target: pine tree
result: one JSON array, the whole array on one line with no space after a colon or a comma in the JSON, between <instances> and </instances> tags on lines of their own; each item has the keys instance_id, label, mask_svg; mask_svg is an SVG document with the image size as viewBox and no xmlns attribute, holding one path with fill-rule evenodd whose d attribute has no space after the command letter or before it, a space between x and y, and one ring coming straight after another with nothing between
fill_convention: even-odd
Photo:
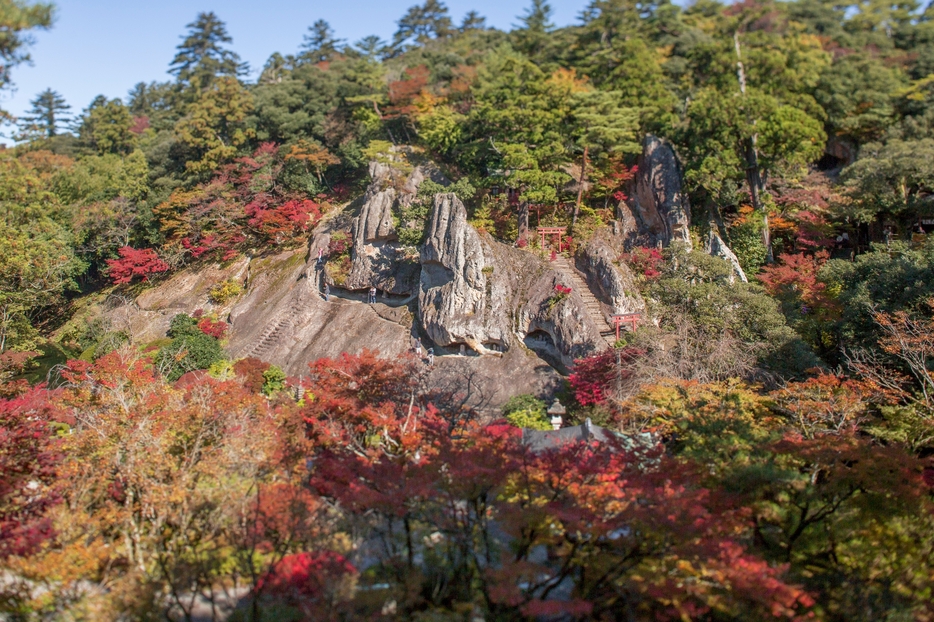
<instances>
[{"instance_id":1,"label":"pine tree","mask_svg":"<svg viewBox=\"0 0 934 622\"><path fill-rule=\"evenodd\" d=\"M319 18L309 29L310 34L304 35L301 48L303 51L299 58L303 62L319 63L332 60L339 52L345 41L334 37L334 32L327 21Z\"/></svg>"},{"instance_id":2,"label":"pine tree","mask_svg":"<svg viewBox=\"0 0 934 622\"><path fill-rule=\"evenodd\" d=\"M236 77L245 73L246 68L236 53L223 47L222 44L228 44L233 41L228 34L224 23L212 12L198 14L197 19L186 26L189 31L183 42L177 48L178 52L170 65L169 73L176 76L179 83L185 87L202 90L210 86L217 77L224 76Z\"/></svg>"},{"instance_id":3,"label":"pine tree","mask_svg":"<svg viewBox=\"0 0 934 622\"><path fill-rule=\"evenodd\" d=\"M101 154L113 153L125 155L130 153L136 145L136 137L131 131L134 120L129 108L119 99L108 100L102 96L98 96L82 116L79 131L79 135L83 142L96 150Z\"/></svg>"},{"instance_id":4,"label":"pine tree","mask_svg":"<svg viewBox=\"0 0 934 622\"><path fill-rule=\"evenodd\" d=\"M40 137L52 138L58 134L61 128L71 120L68 112L71 108L60 94L50 88L40 93L30 102L32 107L28 113L20 119L19 125L22 139L27 139Z\"/></svg>"},{"instance_id":5,"label":"pine tree","mask_svg":"<svg viewBox=\"0 0 934 622\"><path fill-rule=\"evenodd\" d=\"M32 42L30 37L21 33L37 28L47 29L51 26L53 14L53 4L46 3L27 4L23 2L12 2L8 0L0 1L0 91L10 84L10 70L19 64L30 60L30 55L22 49ZM0 120L10 118L8 113L0 109Z\"/></svg>"},{"instance_id":6,"label":"pine tree","mask_svg":"<svg viewBox=\"0 0 934 622\"><path fill-rule=\"evenodd\" d=\"M452 31L452 23L445 4L436 0L426 0L424 4L410 7L407 12L398 22L398 29L394 36L393 47L400 51L412 40L421 45L434 38L440 38L450 35Z\"/></svg>"},{"instance_id":7,"label":"pine tree","mask_svg":"<svg viewBox=\"0 0 934 622\"><path fill-rule=\"evenodd\" d=\"M369 35L354 43L354 47L366 58L371 60L375 60L381 57L387 50L387 46L385 42L380 39L378 35Z\"/></svg>"},{"instance_id":8,"label":"pine tree","mask_svg":"<svg viewBox=\"0 0 934 622\"><path fill-rule=\"evenodd\" d=\"M487 27L486 22L486 18L474 10L470 10L464 17L459 29L461 32L465 32L469 30L485 30Z\"/></svg>"},{"instance_id":9,"label":"pine tree","mask_svg":"<svg viewBox=\"0 0 934 622\"><path fill-rule=\"evenodd\" d=\"M554 25L550 20L553 10L546 0L532 0L532 4L519 19L522 24L515 33L517 48L530 56L536 56L543 47L548 33L554 29Z\"/></svg>"}]
</instances>

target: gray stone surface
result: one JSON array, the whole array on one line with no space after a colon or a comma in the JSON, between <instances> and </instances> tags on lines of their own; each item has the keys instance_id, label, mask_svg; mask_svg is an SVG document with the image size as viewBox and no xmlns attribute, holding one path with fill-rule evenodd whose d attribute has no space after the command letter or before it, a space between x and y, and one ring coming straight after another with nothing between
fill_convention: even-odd
<instances>
[{"instance_id":1,"label":"gray stone surface","mask_svg":"<svg viewBox=\"0 0 934 622\"><path fill-rule=\"evenodd\" d=\"M621 237L611 235L610 231L603 229L598 231L583 249L579 260L593 290L597 291L602 299L610 306L611 314L642 313L647 309L639 291L635 276L626 264L619 261L620 254L624 251Z\"/></svg>"},{"instance_id":2,"label":"gray stone surface","mask_svg":"<svg viewBox=\"0 0 934 622\"><path fill-rule=\"evenodd\" d=\"M687 196L682 187L681 171L673 148L665 141L648 134L643 142L643 152L638 161L638 171L635 179L633 196L630 200L631 218L637 226L636 235L649 238L653 246L657 243L666 246L675 241L679 241L690 247L691 243L689 234L690 220L690 206Z\"/></svg>"},{"instance_id":3,"label":"gray stone surface","mask_svg":"<svg viewBox=\"0 0 934 622\"><path fill-rule=\"evenodd\" d=\"M734 277L739 279L743 282L749 282L736 256L719 235L711 231L705 246L705 251L712 256L721 258L729 262L733 270L733 274L731 277L731 282Z\"/></svg>"},{"instance_id":4,"label":"gray stone surface","mask_svg":"<svg viewBox=\"0 0 934 622\"><path fill-rule=\"evenodd\" d=\"M427 240L421 251L421 268L419 302L419 313L423 329L436 344L446 346L463 343L479 351L483 342L493 339L502 340L502 331L495 330L486 314L487 301L487 277L484 270L493 267L485 256L479 234L468 224L466 211L461 201L453 194L440 194L435 196Z\"/></svg>"},{"instance_id":5,"label":"gray stone surface","mask_svg":"<svg viewBox=\"0 0 934 622\"><path fill-rule=\"evenodd\" d=\"M364 196L359 214L353 219L351 231L352 239L351 268L344 285L347 289L362 290L374 286L391 294L408 295L417 292L419 276L417 261L407 255L405 251L399 244L394 222L394 213L401 204L407 204L413 200L423 180L439 176L434 168L428 165L418 165L405 175L399 167L384 163L371 162L369 169L371 182Z\"/></svg>"}]
</instances>

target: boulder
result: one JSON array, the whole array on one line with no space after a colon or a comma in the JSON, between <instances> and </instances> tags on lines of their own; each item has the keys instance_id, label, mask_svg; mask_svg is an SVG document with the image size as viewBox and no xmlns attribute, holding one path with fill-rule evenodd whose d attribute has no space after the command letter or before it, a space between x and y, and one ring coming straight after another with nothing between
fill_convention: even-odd
<instances>
[{"instance_id":1,"label":"boulder","mask_svg":"<svg viewBox=\"0 0 934 622\"><path fill-rule=\"evenodd\" d=\"M743 282L749 282L736 256L717 233L711 231L705 246L705 251L712 256L721 258L730 263L733 270L731 277L731 283L734 278L738 278Z\"/></svg>"},{"instance_id":2,"label":"boulder","mask_svg":"<svg viewBox=\"0 0 934 622\"><path fill-rule=\"evenodd\" d=\"M588 277L588 283L610 307L611 314L642 313L647 309L639 291L635 276L626 264L619 262L619 256L623 249L617 238L604 229L598 231L583 249L579 261L584 272Z\"/></svg>"},{"instance_id":3,"label":"boulder","mask_svg":"<svg viewBox=\"0 0 934 622\"><path fill-rule=\"evenodd\" d=\"M533 350L552 366L567 372L575 359L587 356L608 346L601 332L607 330L606 322L589 311L584 299L586 293L573 286L571 295L557 301L555 285L569 286L572 281L568 266L546 261L532 253L508 246L479 233L469 225L463 204L452 194L439 194L435 198L427 241L421 253L421 274L419 300L419 316L422 330L438 346L449 348L464 344L476 353L504 355L515 349L523 351Z\"/></svg>"},{"instance_id":4,"label":"boulder","mask_svg":"<svg viewBox=\"0 0 934 622\"><path fill-rule=\"evenodd\" d=\"M647 135L643 144L643 151L638 161L638 170L634 182L634 189L629 205L636 220L638 235L648 237L653 245L660 244L665 247L676 241L680 241L690 248L691 244L689 233L690 221L690 205L686 194L682 188L681 170L674 151L670 144L652 135Z\"/></svg>"},{"instance_id":5,"label":"boulder","mask_svg":"<svg viewBox=\"0 0 934 622\"><path fill-rule=\"evenodd\" d=\"M405 174L400 166L371 161L369 171L372 180L364 196L360 213L352 220L351 233L352 238L351 267L343 287L354 290L367 289L374 286L391 294L406 295L414 294L417 289L419 276L417 262L407 255L399 245L395 226L394 213L400 204L407 204L413 200L423 180L436 178L440 175L432 165L418 165Z\"/></svg>"},{"instance_id":6,"label":"boulder","mask_svg":"<svg viewBox=\"0 0 934 622\"><path fill-rule=\"evenodd\" d=\"M439 346L450 346L463 343L478 351L482 351L484 342L502 343L505 339L505 331L500 318L490 315L492 293L487 274L493 274L493 264L485 254L480 235L468 224L466 210L462 202L452 192L435 195L428 236L420 254L421 269L419 299L419 314L423 330Z\"/></svg>"}]
</instances>

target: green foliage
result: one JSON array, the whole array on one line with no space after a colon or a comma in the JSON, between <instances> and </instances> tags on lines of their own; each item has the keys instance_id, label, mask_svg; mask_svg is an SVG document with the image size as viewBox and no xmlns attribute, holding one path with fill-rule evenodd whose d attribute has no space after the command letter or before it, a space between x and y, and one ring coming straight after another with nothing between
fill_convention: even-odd
<instances>
[{"instance_id":1,"label":"green foliage","mask_svg":"<svg viewBox=\"0 0 934 622\"><path fill-rule=\"evenodd\" d=\"M827 285L827 293L834 297L841 311L838 327L838 338L842 343L874 345L879 333L871 314L873 310L888 312L903 310L917 311L934 293L934 240L917 247L911 247L902 243L893 243L891 248L876 245L870 252L858 255L854 261L837 259L828 261L820 271L819 279Z\"/></svg>"},{"instance_id":2,"label":"green foliage","mask_svg":"<svg viewBox=\"0 0 934 622\"><path fill-rule=\"evenodd\" d=\"M517 427L541 430L551 430L552 426L546 412L546 405L543 401L528 394L521 394L512 397L505 403L502 409L503 415L509 423Z\"/></svg>"},{"instance_id":3,"label":"green foliage","mask_svg":"<svg viewBox=\"0 0 934 622\"><path fill-rule=\"evenodd\" d=\"M155 362L156 367L168 381L173 382L186 373L198 370L207 370L224 358L220 345L217 339L204 334L197 327L193 319L183 315L179 315L173 318L171 329L169 333L172 338L172 342L160 349L156 355ZM179 320L184 317L192 321Z\"/></svg>"},{"instance_id":4,"label":"green foliage","mask_svg":"<svg viewBox=\"0 0 934 622\"><path fill-rule=\"evenodd\" d=\"M384 140L371 140L366 148L362 149L362 154L368 161L374 161L386 164L393 162L392 143Z\"/></svg>"},{"instance_id":5,"label":"green foliage","mask_svg":"<svg viewBox=\"0 0 934 622\"><path fill-rule=\"evenodd\" d=\"M195 335L201 332L198 328L196 319L186 314L182 313L174 316L170 322L170 326L167 332L168 337L173 338Z\"/></svg>"},{"instance_id":6,"label":"green foliage","mask_svg":"<svg viewBox=\"0 0 934 622\"><path fill-rule=\"evenodd\" d=\"M18 120L19 131L18 140L32 140L44 138L51 139L58 135L60 130L70 121L68 112L71 108L60 94L49 88L40 93L30 102L32 107L29 112Z\"/></svg>"},{"instance_id":7,"label":"green foliage","mask_svg":"<svg viewBox=\"0 0 934 622\"><path fill-rule=\"evenodd\" d=\"M182 43L176 47L178 51L171 64L169 72L177 77L178 82L186 88L196 93L211 86L215 79L222 76L235 77L243 71L239 56L222 46L232 42L224 24L213 12L198 13L197 20L185 26L190 30Z\"/></svg>"},{"instance_id":8,"label":"green foliage","mask_svg":"<svg viewBox=\"0 0 934 622\"><path fill-rule=\"evenodd\" d=\"M743 283L731 277L732 269L726 261L695 251L685 252L683 248L674 246L665 252L667 261L661 276L647 284L647 292L659 305L652 313L660 318L662 331L669 331L684 341L683 345L701 350L719 342L725 351L733 351L726 357L739 360L751 356L755 363L783 375L797 375L819 365L819 361L787 323L777 303L757 283ZM712 351L709 359L701 358L696 364L714 366Z\"/></svg>"},{"instance_id":9,"label":"green foliage","mask_svg":"<svg viewBox=\"0 0 934 622\"><path fill-rule=\"evenodd\" d=\"M236 375L233 362L227 359L222 359L212 364L208 369L208 374L213 378L223 381L235 379Z\"/></svg>"},{"instance_id":10,"label":"green foliage","mask_svg":"<svg viewBox=\"0 0 934 622\"><path fill-rule=\"evenodd\" d=\"M453 193L464 202L475 196L476 190L467 178L462 178L457 182L446 187L430 180L425 180L420 184L416 197L407 204L403 202L399 205L397 217L397 231L400 243L407 246L420 246L424 241L429 223L428 218L433 205L435 196L441 193Z\"/></svg>"},{"instance_id":11,"label":"green foliage","mask_svg":"<svg viewBox=\"0 0 934 622\"><path fill-rule=\"evenodd\" d=\"M744 272L748 278L752 278L766 262L766 249L762 243L762 232L765 224L760 214L748 213L729 226L729 235L730 247L736 255Z\"/></svg>"},{"instance_id":12,"label":"green foliage","mask_svg":"<svg viewBox=\"0 0 934 622\"><path fill-rule=\"evenodd\" d=\"M285 389L286 375L282 369L272 364L269 368L264 371L262 375L263 379L262 391L266 396L271 396Z\"/></svg>"},{"instance_id":13,"label":"green foliage","mask_svg":"<svg viewBox=\"0 0 934 622\"><path fill-rule=\"evenodd\" d=\"M430 112L417 116L419 137L428 148L434 152L444 155L452 151L462 141L463 127L466 117L454 111L450 106L442 105L433 108Z\"/></svg>"},{"instance_id":14,"label":"green foliage","mask_svg":"<svg viewBox=\"0 0 934 622\"><path fill-rule=\"evenodd\" d=\"M880 59L864 52L846 55L825 69L815 96L829 116L829 125L831 130L858 143L877 140L883 136L887 127L893 123L895 114L893 97L905 84L904 76L896 69L888 66Z\"/></svg>"},{"instance_id":15,"label":"green foliage","mask_svg":"<svg viewBox=\"0 0 934 622\"><path fill-rule=\"evenodd\" d=\"M107 100L101 97L97 99L85 113L79 129L81 139L100 154L127 154L133 151L137 143L137 136L131 132L134 122L133 118L128 108L119 99Z\"/></svg>"},{"instance_id":16,"label":"green foliage","mask_svg":"<svg viewBox=\"0 0 934 622\"><path fill-rule=\"evenodd\" d=\"M38 342L38 335L32 324L41 309L60 302L66 292L75 288L74 278L85 269L75 251L73 234L68 225L66 213L56 196L48 191L48 175L44 168L61 161L54 157L45 160L40 157L29 163L9 154L0 156L0 229L4 230L0 238L0 354L10 349L33 350Z\"/></svg>"},{"instance_id":17,"label":"green foliage","mask_svg":"<svg viewBox=\"0 0 934 622\"><path fill-rule=\"evenodd\" d=\"M843 171L842 178L848 199L840 207L841 214L852 218L859 222L871 222L881 215L894 215L908 213L934 214L930 204L930 197L934 189L934 138L925 138L918 140L908 140L892 139L883 144L872 142L861 146L859 159Z\"/></svg>"},{"instance_id":18,"label":"green foliage","mask_svg":"<svg viewBox=\"0 0 934 622\"><path fill-rule=\"evenodd\" d=\"M252 96L234 77L218 78L187 107L186 115L174 126L178 139L192 151L192 157L185 164L186 169L195 176L205 176L216 170L221 164L231 160L254 132L244 124L253 106Z\"/></svg>"}]
</instances>

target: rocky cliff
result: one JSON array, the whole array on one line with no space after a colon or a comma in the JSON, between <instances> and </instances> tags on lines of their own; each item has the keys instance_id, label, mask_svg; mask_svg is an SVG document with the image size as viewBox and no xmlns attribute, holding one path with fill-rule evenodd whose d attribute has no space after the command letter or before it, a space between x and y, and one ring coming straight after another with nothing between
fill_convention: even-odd
<instances>
[{"instance_id":1,"label":"rocky cliff","mask_svg":"<svg viewBox=\"0 0 934 622\"><path fill-rule=\"evenodd\" d=\"M629 201L620 205L622 226L632 243L645 246L668 245L676 240L690 247L691 243L689 234L690 220L690 206L687 195L682 188L680 167L674 151L670 144L654 136L647 135L643 143L643 151L637 162L638 169Z\"/></svg>"},{"instance_id":2,"label":"rocky cliff","mask_svg":"<svg viewBox=\"0 0 934 622\"><path fill-rule=\"evenodd\" d=\"M364 290L374 286L391 294L410 295L417 291L419 276L418 263L412 260L399 243L395 222L400 205L407 205L414 199L422 182L428 179L444 184L448 183L437 168L429 164L416 165L408 175L386 163L372 162L369 167L371 182L364 196L360 212L352 221L351 269L344 283L345 288L353 290Z\"/></svg>"},{"instance_id":3,"label":"rocky cliff","mask_svg":"<svg viewBox=\"0 0 934 622\"><path fill-rule=\"evenodd\" d=\"M214 312L231 323L226 350L232 358L255 357L274 363L291 375L302 375L312 360L370 349L390 358L410 356L415 339L436 350L436 363L427 376L435 388L460 388L466 406L493 409L518 392L550 396L575 359L594 353L612 344L611 315L645 309L628 268L617 262L624 238L603 230L586 246L576 263L561 257L554 261L497 241L470 226L464 204L452 193L435 195L426 240L417 258L400 260L401 249L395 237L393 211L398 203L413 195L428 174L416 167L401 185L392 181L392 173L371 166L373 182L363 199L330 216L314 230L306 247L237 260L230 264L186 269L127 304L117 304L111 315L134 327L129 332L145 341L162 337L175 313ZM343 287L332 287L330 301L320 293L329 268L327 254L319 263L317 250L325 253L332 235L349 227L353 230L352 270ZM237 300L215 307L209 301L210 286L228 278L242 282L246 290ZM374 285L381 291L376 304L366 304L363 291Z\"/></svg>"}]
</instances>

